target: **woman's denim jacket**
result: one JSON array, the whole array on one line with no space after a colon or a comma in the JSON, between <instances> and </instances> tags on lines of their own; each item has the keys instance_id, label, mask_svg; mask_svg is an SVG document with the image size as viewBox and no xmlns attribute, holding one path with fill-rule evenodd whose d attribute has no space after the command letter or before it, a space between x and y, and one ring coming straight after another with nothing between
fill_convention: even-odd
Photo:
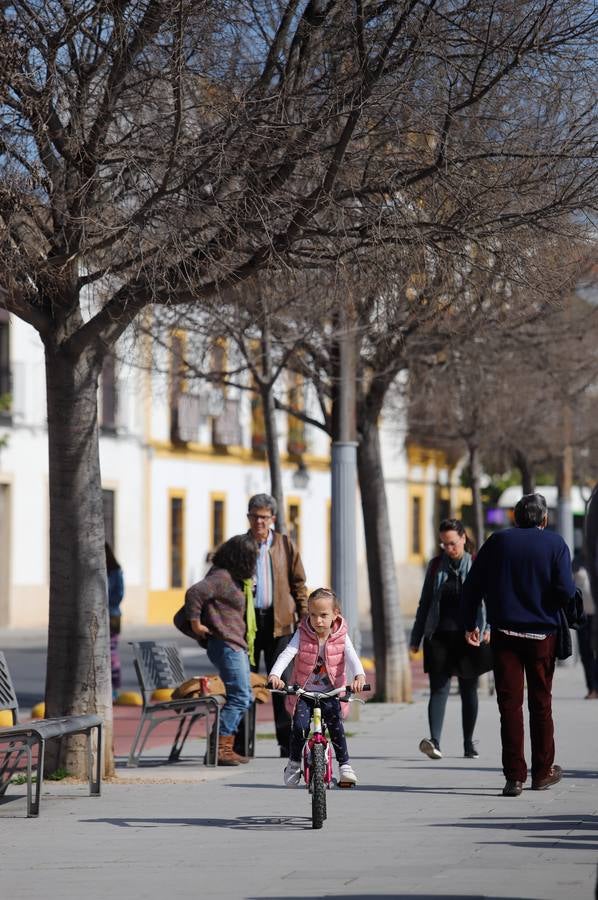
<instances>
[{"instance_id":1,"label":"woman's denim jacket","mask_svg":"<svg viewBox=\"0 0 598 900\"><path fill-rule=\"evenodd\" d=\"M430 638L436 631L440 617L440 599L442 588L448 577L450 559L444 552L432 559L428 565L410 640L410 646L418 648L423 637ZM462 585L472 565L472 557L468 552L464 552L458 571L459 584ZM476 622L481 634L486 628L486 616L484 603L482 603L478 611Z\"/></svg>"}]
</instances>

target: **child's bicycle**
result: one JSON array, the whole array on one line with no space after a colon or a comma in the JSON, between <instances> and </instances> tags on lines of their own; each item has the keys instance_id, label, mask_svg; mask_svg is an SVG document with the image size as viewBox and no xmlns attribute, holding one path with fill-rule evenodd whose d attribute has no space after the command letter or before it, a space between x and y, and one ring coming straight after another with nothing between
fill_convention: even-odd
<instances>
[{"instance_id":1,"label":"child's bicycle","mask_svg":"<svg viewBox=\"0 0 598 900\"><path fill-rule=\"evenodd\" d=\"M321 829L327 816L326 809L326 792L333 784L333 766L331 746L323 730L321 707L321 700L336 697L342 702L351 702L355 699L353 689L349 686L333 689L327 692L309 692L296 685L292 685L280 690L269 689L274 692L303 697L313 702L310 733L303 750L303 776L307 787L312 797L312 828ZM339 788L353 788L355 783L338 780ZM365 684L362 690L369 691L371 685Z\"/></svg>"}]
</instances>

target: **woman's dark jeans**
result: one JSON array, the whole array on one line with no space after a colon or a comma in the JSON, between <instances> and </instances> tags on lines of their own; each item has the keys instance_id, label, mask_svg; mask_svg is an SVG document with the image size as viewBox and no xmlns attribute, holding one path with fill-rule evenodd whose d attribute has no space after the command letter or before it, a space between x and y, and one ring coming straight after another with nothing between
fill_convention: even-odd
<instances>
[{"instance_id":1,"label":"woman's dark jeans","mask_svg":"<svg viewBox=\"0 0 598 900\"><path fill-rule=\"evenodd\" d=\"M430 698L428 706L428 714L431 737L439 747L447 701L450 691L451 675L430 673L429 677L430 685ZM478 712L478 677L472 678L458 678L461 702L464 745L470 744L472 740Z\"/></svg>"}]
</instances>

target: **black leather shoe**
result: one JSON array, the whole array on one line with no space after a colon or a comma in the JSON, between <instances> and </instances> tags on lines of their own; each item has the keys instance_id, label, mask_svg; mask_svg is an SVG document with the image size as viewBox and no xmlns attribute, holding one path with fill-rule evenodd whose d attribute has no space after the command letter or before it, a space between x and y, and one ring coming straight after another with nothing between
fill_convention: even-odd
<instances>
[{"instance_id":1,"label":"black leather shoe","mask_svg":"<svg viewBox=\"0 0 598 900\"><path fill-rule=\"evenodd\" d=\"M544 778L532 782L532 790L545 790L557 783L562 779L563 775L562 768L557 765L553 765L549 771L548 775Z\"/></svg>"},{"instance_id":2,"label":"black leather shoe","mask_svg":"<svg viewBox=\"0 0 598 900\"><path fill-rule=\"evenodd\" d=\"M515 797L519 796L522 792L523 786L522 782L513 780L507 780L503 789L502 795L506 797Z\"/></svg>"}]
</instances>

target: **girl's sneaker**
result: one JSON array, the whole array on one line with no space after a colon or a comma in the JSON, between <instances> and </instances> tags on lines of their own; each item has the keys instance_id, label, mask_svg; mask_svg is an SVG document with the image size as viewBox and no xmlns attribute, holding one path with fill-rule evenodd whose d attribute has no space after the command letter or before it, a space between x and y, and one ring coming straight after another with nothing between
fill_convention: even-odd
<instances>
[{"instance_id":1,"label":"girl's sneaker","mask_svg":"<svg viewBox=\"0 0 598 900\"><path fill-rule=\"evenodd\" d=\"M434 739L421 739L419 746L419 750L430 758L433 759L442 759L442 754L436 740Z\"/></svg>"},{"instance_id":2,"label":"girl's sneaker","mask_svg":"<svg viewBox=\"0 0 598 900\"><path fill-rule=\"evenodd\" d=\"M289 787L294 787L299 784L301 777L301 764L292 760L289 760L284 770L283 774L284 784Z\"/></svg>"},{"instance_id":3,"label":"girl's sneaker","mask_svg":"<svg viewBox=\"0 0 598 900\"><path fill-rule=\"evenodd\" d=\"M339 770L339 776L338 783L340 787L352 786L357 783L357 777L350 763L340 765Z\"/></svg>"}]
</instances>

